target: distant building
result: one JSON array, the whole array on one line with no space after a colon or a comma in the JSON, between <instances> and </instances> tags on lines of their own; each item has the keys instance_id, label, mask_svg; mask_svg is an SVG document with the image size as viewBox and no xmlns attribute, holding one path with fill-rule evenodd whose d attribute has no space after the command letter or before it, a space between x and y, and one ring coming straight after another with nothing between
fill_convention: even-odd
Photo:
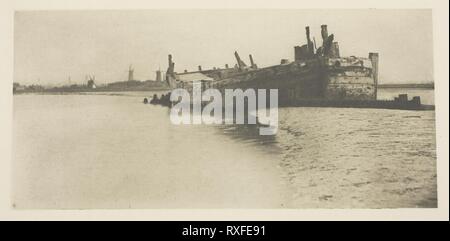
<instances>
[{"instance_id":1,"label":"distant building","mask_svg":"<svg viewBox=\"0 0 450 241\"><path fill-rule=\"evenodd\" d=\"M156 81L160 81L159 82L163 81L162 74L163 73L159 70L157 70L156 73Z\"/></svg>"},{"instance_id":2,"label":"distant building","mask_svg":"<svg viewBox=\"0 0 450 241\"><path fill-rule=\"evenodd\" d=\"M129 66L128 75L128 81L130 81L134 80L134 68L133 70L132 65Z\"/></svg>"}]
</instances>

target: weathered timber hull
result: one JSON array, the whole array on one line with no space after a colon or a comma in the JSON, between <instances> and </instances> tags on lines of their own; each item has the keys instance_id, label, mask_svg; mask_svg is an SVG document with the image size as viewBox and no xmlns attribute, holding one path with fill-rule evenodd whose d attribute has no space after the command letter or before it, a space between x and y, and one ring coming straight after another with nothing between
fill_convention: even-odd
<instances>
[{"instance_id":1,"label":"weathered timber hull","mask_svg":"<svg viewBox=\"0 0 450 241\"><path fill-rule=\"evenodd\" d=\"M376 88L372 73L370 66L335 66L334 63L339 60L335 59L330 64L328 59L316 59L305 62L295 62L283 65L274 66L261 69L242 71L223 79L218 80L214 82L214 87L223 91L225 89L247 89L251 88L255 89L278 89L279 101L279 105L287 105L296 103L303 100L315 100L319 99L328 100L376 100L375 92Z\"/></svg>"},{"instance_id":2,"label":"weathered timber hull","mask_svg":"<svg viewBox=\"0 0 450 241\"><path fill-rule=\"evenodd\" d=\"M383 101L377 100L378 75L378 67L379 57L378 53L369 53L368 58L352 56L341 58L338 43L334 41L334 34L328 35L327 25L321 25L322 46L316 47L311 39L309 27L305 27L307 43L300 46L294 46L294 63L282 58L279 65L262 68L258 68L254 61L253 56L249 54L250 65L246 65L237 52L234 53L237 64L231 68L225 64L225 69L215 68L203 71L200 65L198 71L178 73L174 72L174 64L169 54L169 65L166 75L166 81L171 88L183 88L192 93L194 82L201 82L202 89L212 88L219 89L222 93L222 99L226 89L240 89L244 91L248 89L262 89L266 90L273 89L278 89L278 105L283 107L294 106L335 107L378 108L418 110L433 109L435 106L425 106L420 104L420 97L416 96L410 101L405 93L392 101Z\"/></svg>"}]
</instances>

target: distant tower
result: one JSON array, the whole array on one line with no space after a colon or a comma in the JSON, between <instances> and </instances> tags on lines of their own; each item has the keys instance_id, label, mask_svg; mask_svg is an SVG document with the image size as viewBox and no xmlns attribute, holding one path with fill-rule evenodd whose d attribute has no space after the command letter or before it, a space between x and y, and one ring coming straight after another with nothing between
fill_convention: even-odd
<instances>
[{"instance_id":1,"label":"distant tower","mask_svg":"<svg viewBox=\"0 0 450 241\"><path fill-rule=\"evenodd\" d=\"M161 70L158 69L156 72L156 81L163 81L162 77L162 73Z\"/></svg>"},{"instance_id":2,"label":"distant tower","mask_svg":"<svg viewBox=\"0 0 450 241\"><path fill-rule=\"evenodd\" d=\"M134 68L133 70L132 65L129 66L128 75L128 81L130 81L134 80L134 75L133 77L134 72Z\"/></svg>"}]
</instances>

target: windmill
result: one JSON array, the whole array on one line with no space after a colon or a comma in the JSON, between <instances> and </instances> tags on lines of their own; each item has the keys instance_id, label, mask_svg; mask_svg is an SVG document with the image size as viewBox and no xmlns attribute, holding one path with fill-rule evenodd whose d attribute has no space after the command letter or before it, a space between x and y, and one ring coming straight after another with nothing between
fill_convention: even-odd
<instances>
[{"instance_id":1,"label":"windmill","mask_svg":"<svg viewBox=\"0 0 450 241\"><path fill-rule=\"evenodd\" d=\"M87 84L88 88L94 89L96 88L95 79L95 75L86 75L86 78L88 78Z\"/></svg>"}]
</instances>

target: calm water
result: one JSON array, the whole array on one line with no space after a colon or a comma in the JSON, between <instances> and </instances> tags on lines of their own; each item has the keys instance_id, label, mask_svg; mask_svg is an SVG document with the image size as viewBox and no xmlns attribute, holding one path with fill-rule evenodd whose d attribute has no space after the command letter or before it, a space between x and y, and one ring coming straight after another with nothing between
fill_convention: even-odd
<instances>
[{"instance_id":1,"label":"calm water","mask_svg":"<svg viewBox=\"0 0 450 241\"><path fill-rule=\"evenodd\" d=\"M143 97L153 93L123 93L106 95L14 95L14 132L13 136L14 204L17 208L318 208L371 208L436 207L436 185L435 120L434 111L412 111L361 109L307 108L286 108L279 111L279 130L276 136L260 137L256 128L241 126L175 126L169 123L168 108L141 104Z\"/></svg>"}]
</instances>

